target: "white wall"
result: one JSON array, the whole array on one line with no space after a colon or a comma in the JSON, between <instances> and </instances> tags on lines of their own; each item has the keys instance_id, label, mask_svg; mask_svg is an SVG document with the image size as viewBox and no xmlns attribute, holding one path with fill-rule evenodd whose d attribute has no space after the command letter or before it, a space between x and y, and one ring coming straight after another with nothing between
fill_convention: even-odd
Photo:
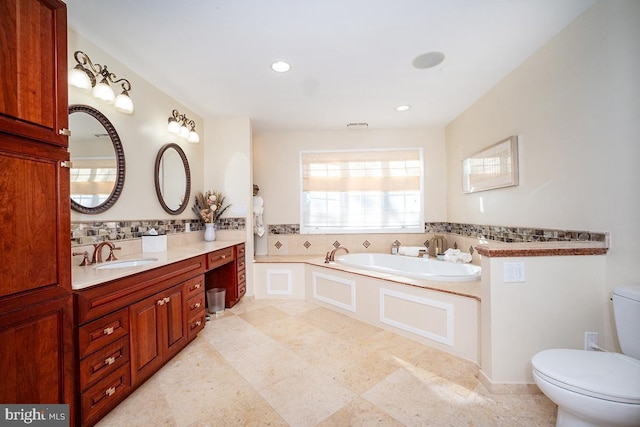
<instances>
[{"instance_id":1,"label":"white wall","mask_svg":"<svg viewBox=\"0 0 640 427\"><path fill-rule=\"evenodd\" d=\"M156 155L163 145L172 142L178 143L188 157L192 182L192 192L203 186L203 160L204 146L207 142L203 120L192 112L133 72L115 58L78 34L72 28L68 30L68 69L73 68L76 64L73 54L78 50L85 52L94 63L106 64L109 70L121 78L126 78L130 81L132 88L130 95L134 103L134 113L129 115L118 112L110 105L103 104L88 94L75 87L69 87L69 103L89 105L99 110L111 121L119 135L125 152L126 172L124 189L116 204L104 213L96 215L82 214L72 211L71 221L101 221L155 219L180 219L195 218L190 203L181 215L170 215L163 210L156 196L154 180L154 168ZM167 121L174 108L185 114L196 122L196 128L201 138L200 144L192 144L167 132Z\"/></svg>"},{"instance_id":2,"label":"white wall","mask_svg":"<svg viewBox=\"0 0 640 427\"><path fill-rule=\"evenodd\" d=\"M421 130L415 129L399 130L370 129L360 130L301 132L278 132L255 134L254 139L254 181L260 188L260 194L265 200L264 224L300 224L299 187L299 152L306 150L326 150L417 147L424 147L425 169L425 214L428 221L446 221L446 209L445 205L446 187L444 131L440 129L431 129Z\"/></svg>"},{"instance_id":3,"label":"white wall","mask_svg":"<svg viewBox=\"0 0 640 427\"><path fill-rule=\"evenodd\" d=\"M635 266L640 258L640 229L638 223L640 208L640 175L637 164L640 154L640 72L640 1L621 0L598 2L446 127L448 189L447 200L449 222L607 231L611 233L611 248L606 258L606 275L607 293L617 285L640 282L640 277ZM520 137L520 186L468 195L461 192L461 161L469 155L512 134ZM604 345L610 348L616 346L613 321L609 310Z\"/></svg>"}]
</instances>

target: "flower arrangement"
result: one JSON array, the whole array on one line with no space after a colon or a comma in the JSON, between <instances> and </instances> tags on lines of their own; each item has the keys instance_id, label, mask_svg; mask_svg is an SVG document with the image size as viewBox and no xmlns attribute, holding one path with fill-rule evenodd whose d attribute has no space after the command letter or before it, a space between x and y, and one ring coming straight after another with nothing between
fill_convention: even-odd
<instances>
[{"instance_id":1,"label":"flower arrangement","mask_svg":"<svg viewBox=\"0 0 640 427\"><path fill-rule=\"evenodd\" d=\"M193 207L193 211L206 223L216 223L221 216L231 205L228 205L223 207L225 198L220 192L208 191L206 193L198 192L195 197L195 203Z\"/></svg>"}]
</instances>

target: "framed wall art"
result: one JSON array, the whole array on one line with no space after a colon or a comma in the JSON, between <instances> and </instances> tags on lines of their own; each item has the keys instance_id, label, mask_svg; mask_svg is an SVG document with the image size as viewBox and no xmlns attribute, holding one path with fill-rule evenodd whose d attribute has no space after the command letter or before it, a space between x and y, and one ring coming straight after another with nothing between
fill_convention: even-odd
<instances>
[{"instance_id":1,"label":"framed wall art","mask_svg":"<svg viewBox=\"0 0 640 427\"><path fill-rule=\"evenodd\" d=\"M511 136L496 143L476 153L462 161L462 187L464 193L471 193L518 185L518 136Z\"/></svg>"}]
</instances>

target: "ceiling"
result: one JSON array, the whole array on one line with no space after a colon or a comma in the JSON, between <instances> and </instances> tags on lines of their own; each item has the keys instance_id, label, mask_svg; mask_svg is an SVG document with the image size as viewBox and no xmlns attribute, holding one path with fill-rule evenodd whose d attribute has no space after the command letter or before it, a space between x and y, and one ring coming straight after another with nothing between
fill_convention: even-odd
<instances>
[{"instance_id":1,"label":"ceiling","mask_svg":"<svg viewBox=\"0 0 640 427\"><path fill-rule=\"evenodd\" d=\"M68 6L68 21L70 26L151 83L203 118L250 118L255 132L346 129L347 123L364 122L371 128L405 128L444 127L596 1L594 0L220 0L193 0L180 2L165 0L65 0ZM445 53L443 64L427 69L415 69L411 63L416 56L432 51ZM280 60L290 62L289 73L279 74L270 69L270 63ZM398 112L394 108L404 104L412 105L410 111ZM135 77L131 97L136 102ZM101 59L87 52L99 64Z\"/></svg>"}]
</instances>

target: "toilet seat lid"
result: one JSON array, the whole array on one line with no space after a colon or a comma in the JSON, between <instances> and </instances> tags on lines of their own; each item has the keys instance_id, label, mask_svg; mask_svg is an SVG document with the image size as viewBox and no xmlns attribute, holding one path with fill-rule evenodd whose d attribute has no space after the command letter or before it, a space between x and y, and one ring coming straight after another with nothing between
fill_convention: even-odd
<instances>
[{"instance_id":1,"label":"toilet seat lid","mask_svg":"<svg viewBox=\"0 0 640 427\"><path fill-rule=\"evenodd\" d=\"M552 349L543 351L534 355L531 361L535 371L550 379L560 387L564 384L567 388L583 394L610 400L640 404L640 361L625 355L617 353L566 349Z\"/></svg>"}]
</instances>

